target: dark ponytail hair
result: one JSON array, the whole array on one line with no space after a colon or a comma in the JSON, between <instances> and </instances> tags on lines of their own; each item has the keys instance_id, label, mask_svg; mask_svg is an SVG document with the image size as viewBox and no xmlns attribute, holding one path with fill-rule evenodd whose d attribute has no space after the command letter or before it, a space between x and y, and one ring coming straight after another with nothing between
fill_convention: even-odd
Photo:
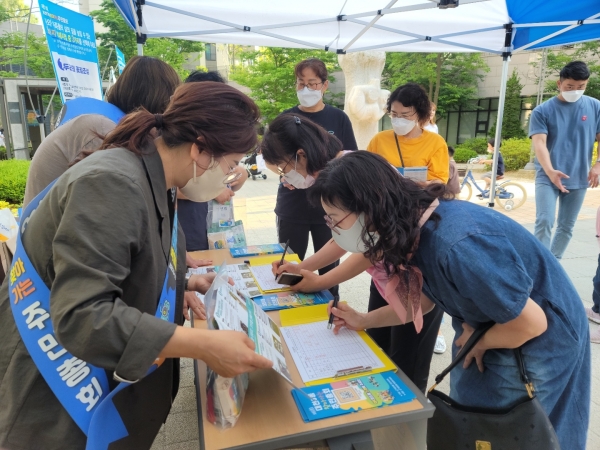
<instances>
[{"instance_id":1,"label":"dark ponytail hair","mask_svg":"<svg viewBox=\"0 0 600 450\"><path fill-rule=\"evenodd\" d=\"M306 118L292 114L281 114L270 124L261 144L261 151L265 161L270 164L277 165L289 161L302 148L306 154L307 164L306 170L310 174L314 174L322 170L328 162L334 159L343 148L341 141L317 124Z\"/></svg>"},{"instance_id":2,"label":"dark ponytail hair","mask_svg":"<svg viewBox=\"0 0 600 450\"><path fill-rule=\"evenodd\" d=\"M123 147L139 155L154 136L152 130L156 127L158 136L161 136L167 146L171 148L186 143L196 143L202 151L208 151L216 157L231 153L243 153L254 149L257 144L256 126L260 117L259 109L249 97L233 87L218 82L185 83L176 89L164 114L152 114L143 108L128 115L104 139L102 148Z\"/></svg>"},{"instance_id":3,"label":"dark ponytail hair","mask_svg":"<svg viewBox=\"0 0 600 450\"><path fill-rule=\"evenodd\" d=\"M403 177L381 156L365 151L356 151L335 160L328 164L326 168L320 172L313 187L307 191L308 198L314 206L324 203L346 211L365 214L365 228L361 237L368 250L365 254L373 264L383 262L388 276L398 273L400 265L409 265L409 255L415 251L415 244L420 234L419 220L424 210L437 198L443 197L445 193L445 184L435 183L422 187L410 179ZM374 244L368 233L369 229L378 231L379 239ZM437 221L441 218L434 212L430 218Z\"/></svg>"}]
</instances>

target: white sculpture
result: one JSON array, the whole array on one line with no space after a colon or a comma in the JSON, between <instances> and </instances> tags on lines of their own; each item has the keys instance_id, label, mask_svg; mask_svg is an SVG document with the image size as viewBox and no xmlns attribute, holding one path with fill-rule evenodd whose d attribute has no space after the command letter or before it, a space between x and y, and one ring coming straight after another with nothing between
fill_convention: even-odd
<instances>
[{"instance_id":1,"label":"white sculpture","mask_svg":"<svg viewBox=\"0 0 600 450\"><path fill-rule=\"evenodd\" d=\"M364 150L374 135L379 131L378 124L385 111L386 102L390 92L380 88L380 80L385 62L385 51L364 51L337 56L339 63L345 75L346 92L345 97L345 111L351 121L359 149Z\"/></svg>"}]
</instances>

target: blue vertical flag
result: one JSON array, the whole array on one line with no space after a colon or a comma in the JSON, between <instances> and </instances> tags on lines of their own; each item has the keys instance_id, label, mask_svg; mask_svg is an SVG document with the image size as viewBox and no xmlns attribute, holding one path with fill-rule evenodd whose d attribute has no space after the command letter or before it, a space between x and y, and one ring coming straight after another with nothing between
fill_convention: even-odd
<instances>
[{"instance_id":1,"label":"blue vertical flag","mask_svg":"<svg viewBox=\"0 0 600 450\"><path fill-rule=\"evenodd\" d=\"M63 102L80 97L89 97L101 100L103 96L93 22L91 18L55 4L48 0L39 0L40 12L61 96Z\"/></svg>"},{"instance_id":2,"label":"blue vertical flag","mask_svg":"<svg viewBox=\"0 0 600 450\"><path fill-rule=\"evenodd\" d=\"M122 73L126 64L125 56L115 44L115 51L117 59L118 69L120 75Z\"/></svg>"}]
</instances>

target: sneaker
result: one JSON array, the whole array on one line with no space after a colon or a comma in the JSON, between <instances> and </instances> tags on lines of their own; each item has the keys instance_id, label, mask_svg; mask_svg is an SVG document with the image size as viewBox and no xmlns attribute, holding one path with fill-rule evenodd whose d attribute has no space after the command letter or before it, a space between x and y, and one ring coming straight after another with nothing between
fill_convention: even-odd
<instances>
[{"instance_id":1,"label":"sneaker","mask_svg":"<svg viewBox=\"0 0 600 450\"><path fill-rule=\"evenodd\" d=\"M447 346L446 345L445 339L443 335L438 335L436 341L434 348L434 353L439 354L443 354L446 350Z\"/></svg>"},{"instance_id":2,"label":"sneaker","mask_svg":"<svg viewBox=\"0 0 600 450\"><path fill-rule=\"evenodd\" d=\"M590 321L600 324L600 313L597 313L595 312L590 308L585 307L586 314L587 316Z\"/></svg>"},{"instance_id":3,"label":"sneaker","mask_svg":"<svg viewBox=\"0 0 600 450\"><path fill-rule=\"evenodd\" d=\"M484 190L482 194L477 194L477 197L481 199L487 199L489 196L489 190Z\"/></svg>"},{"instance_id":4,"label":"sneaker","mask_svg":"<svg viewBox=\"0 0 600 450\"><path fill-rule=\"evenodd\" d=\"M590 333L590 337L591 343L600 344L600 328L599 326L596 330Z\"/></svg>"}]
</instances>

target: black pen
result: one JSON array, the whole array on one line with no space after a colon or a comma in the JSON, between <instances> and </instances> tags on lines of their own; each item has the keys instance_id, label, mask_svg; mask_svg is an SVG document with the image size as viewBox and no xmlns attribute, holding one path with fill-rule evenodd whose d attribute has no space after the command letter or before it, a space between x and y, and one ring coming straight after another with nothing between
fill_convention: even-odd
<instances>
[{"instance_id":1,"label":"black pen","mask_svg":"<svg viewBox=\"0 0 600 450\"><path fill-rule=\"evenodd\" d=\"M330 315L327 328L330 329L332 328L333 323L334 319L334 315L332 311L330 314ZM340 299L339 295L335 295L334 298L331 311L334 309L332 308L336 308L338 304Z\"/></svg>"},{"instance_id":2,"label":"black pen","mask_svg":"<svg viewBox=\"0 0 600 450\"><path fill-rule=\"evenodd\" d=\"M285 245L283 253L281 259L280 264L279 262L278 268L284 263L284 259L288 248L289 246L289 239L288 239ZM278 276L276 273L275 275L275 279L276 281Z\"/></svg>"}]
</instances>

